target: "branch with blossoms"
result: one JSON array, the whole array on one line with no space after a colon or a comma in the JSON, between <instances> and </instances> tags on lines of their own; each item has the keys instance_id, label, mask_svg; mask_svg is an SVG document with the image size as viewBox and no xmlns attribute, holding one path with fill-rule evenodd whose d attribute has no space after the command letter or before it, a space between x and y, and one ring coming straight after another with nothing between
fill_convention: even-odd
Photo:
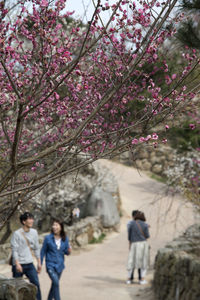
<instances>
[{"instance_id":1,"label":"branch with blossoms","mask_svg":"<svg viewBox=\"0 0 200 300\"><path fill-rule=\"evenodd\" d=\"M183 15L172 17L177 1L145 1L139 6L128 0L121 0L112 5L99 0L95 5L94 13L89 23L85 25L71 18L71 12L63 13L66 1L60 0L53 2L34 0L19 2L17 14L10 18L10 12L0 5L0 50L1 54L0 65L0 207L5 207L1 228L5 224L16 209L31 198L49 182L74 171L100 158L109 158L142 144L151 144L153 148L160 140L154 129L158 124L166 125L166 121L191 101L195 95L186 84L187 79L199 64L198 54L188 49L183 49L181 65L177 74L171 73L167 63L167 56L163 59L160 55L164 43L176 33L176 25L181 19ZM158 71L164 74L164 90L155 76ZM103 11L110 11L110 17L105 25L102 21ZM146 71L145 65L152 67L151 73ZM173 24L169 29L167 24ZM130 108L136 104L135 109Z\"/></svg>"}]
</instances>

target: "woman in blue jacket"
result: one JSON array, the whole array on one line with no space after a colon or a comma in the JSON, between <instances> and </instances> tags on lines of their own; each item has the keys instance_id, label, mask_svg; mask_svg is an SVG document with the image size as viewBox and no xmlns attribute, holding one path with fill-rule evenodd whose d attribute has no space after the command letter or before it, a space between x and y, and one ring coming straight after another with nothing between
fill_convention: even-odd
<instances>
[{"instance_id":1,"label":"woman in blue jacket","mask_svg":"<svg viewBox=\"0 0 200 300\"><path fill-rule=\"evenodd\" d=\"M69 255L71 252L71 248L69 244L68 239L65 233L63 223L58 220L54 220L53 223L51 233L45 237L41 251L41 263L42 263L45 256L46 260L46 269L49 276L52 282L51 288L49 292L48 299L49 300L60 300L59 284L59 280L62 272L65 267L64 262L64 255Z\"/></svg>"}]
</instances>

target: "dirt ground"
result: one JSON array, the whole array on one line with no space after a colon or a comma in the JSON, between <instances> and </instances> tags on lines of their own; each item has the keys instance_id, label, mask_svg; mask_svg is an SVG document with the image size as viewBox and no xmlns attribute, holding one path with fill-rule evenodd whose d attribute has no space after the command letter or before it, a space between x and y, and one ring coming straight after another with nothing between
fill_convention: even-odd
<instances>
[{"instance_id":1,"label":"dirt ground","mask_svg":"<svg viewBox=\"0 0 200 300\"><path fill-rule=\"evenodd\" d=\"M76 251L70 256L66 258L66 268L62 275L60 285L62 300L144 300L154 300L151 289L151 282L153 278L153 263L157 250L163 246L184 231L187 227L195 222L197 217L194 212L190 204L181 199L177 196L167 196L165 190L165 185L151 179L143 173L139 173L136 169L113 162L102 160L101 163L111 170L116 177L118 182L121 197L123 214L119 230L113 233L107 235L103 243L88 246L80 251ZM139 209L144 211L149 224L151 237L149 241L151 248L151 266L146 278L149 284L142 286L138 284L136 273L135 283L131 285L125 285L127 275L126 270L126 265L128 253L128 247L126 225L131 216L132 209ZM40 278L43 299L47 299L48 291L50 286L50 282L44 266ZM0 273L10 277L11 275L8 265L0 265Z\"/></svg>"}]
</instances>

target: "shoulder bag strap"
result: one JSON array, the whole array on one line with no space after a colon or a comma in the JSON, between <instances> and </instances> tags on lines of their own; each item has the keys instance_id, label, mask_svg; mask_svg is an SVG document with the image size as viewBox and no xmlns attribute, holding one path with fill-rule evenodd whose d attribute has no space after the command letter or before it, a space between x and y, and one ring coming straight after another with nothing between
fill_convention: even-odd
<instances>
[{"instance_id":1,"label":"shoulder bag strap","mask_svg":"<svg viewBox=\"0 0 200 300\"><path fill-rule=\"evenodd\" d=\"M140 231L146 240L146 237L144 233L140 224L136 221L136 223Z\"/></svg>"},{"instance_id":2,"label":"shoulder bag strap","mask_svg":"<svg viewBox=\"0 0 200 300\"><path fill-rule=\"evenodd\" d=\"M30 250L32 256L35 257L35 255L31 247L30 248L30 244L28 240L23 231L21 231L21 233L23 236Z\"/></svg>"}]
</instances>

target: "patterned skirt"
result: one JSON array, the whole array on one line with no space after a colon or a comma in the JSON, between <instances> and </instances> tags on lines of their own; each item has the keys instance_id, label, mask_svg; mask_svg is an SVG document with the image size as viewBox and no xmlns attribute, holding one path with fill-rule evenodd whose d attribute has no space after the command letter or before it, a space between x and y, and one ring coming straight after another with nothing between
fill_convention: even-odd
<instances>
[{"instance_id":1,"label":"patterned skirt","mask_svg":"<svg viewBox=\"0 0 200 300\"><path fill-rule=\"evenodd\" d=\"M143 269L147 269L149 264L149 246L147 242L148 241L142 241L138 242L135 242L131 244L131 247L129 252L128 259L127 270L129 271L133 269L134 268L139 269L139 268Z\"/></svg>"}]
</instances>

